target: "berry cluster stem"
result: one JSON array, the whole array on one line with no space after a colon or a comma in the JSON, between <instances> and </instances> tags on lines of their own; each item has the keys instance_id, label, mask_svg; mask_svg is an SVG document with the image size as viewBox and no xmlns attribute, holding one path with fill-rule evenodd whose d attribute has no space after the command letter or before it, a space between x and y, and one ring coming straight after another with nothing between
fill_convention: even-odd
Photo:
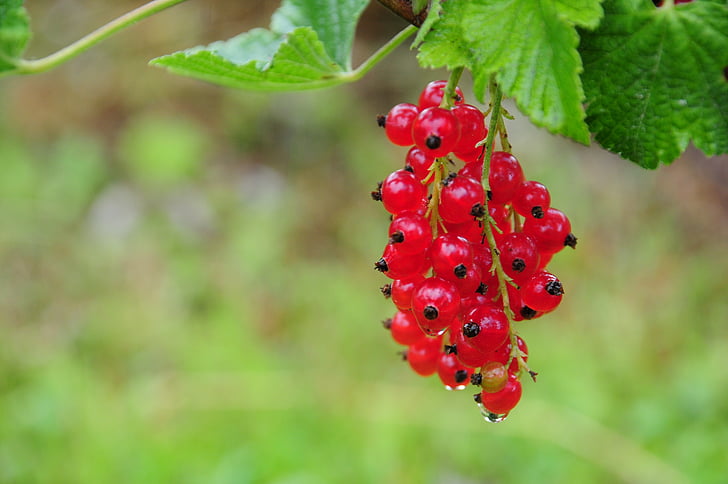
<instances>
[{"instance_id":1,"label":"berry cluster stem","mask_svg":"<svg viewBox=\"0 0 728 484\"><path fill-rule=\"evenodd\" d=\"M453 107L456 94L455 91L464 70L464 67L461 66L456 68L451 72L447 83L443 91L443 96L440 105L441 108L449 109Z\"/></svg>"}]
</instances>

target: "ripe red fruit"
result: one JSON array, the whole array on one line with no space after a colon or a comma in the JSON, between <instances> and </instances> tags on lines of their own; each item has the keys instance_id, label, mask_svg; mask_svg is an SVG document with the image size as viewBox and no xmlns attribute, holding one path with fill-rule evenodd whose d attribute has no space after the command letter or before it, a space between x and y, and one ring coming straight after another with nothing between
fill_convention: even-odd
<instances>
[{"instance_id":1,"label":"ripe red fruit","mask_svg":"<svg viewBox=\"0 0 728 484\"><path fill-rule=\"evenodd\" d=\"M550 207L550 194L547 188L542 184L536 181L525 181L518 186L515 192L513 199L513 208L518 214L527 218L543 218L545 213Z\"/></svg>"},{"instance_id":2,"label":"ripe red fruit","mask_svg":"<svg viewBox=\"0 0 728 484\"><path fill-rule=\"evenodd\" d=\"M416 146L413 146L408 152L405 159L405 167L410 167L418 180L422 181L428 177L430 173L430 168L435 160L435 159ZM426 183L432 183L434 177L430 176Z\"/></svg>"},{"instance_id":3,"label":"ripe red fruit","mask_svg":"<svg viewBox=\"0 0 728 484\"><path fill-rule=\"evenodd\" d=\"M548 272L541 271L534 274L520 290L522 303L536 311L548 312L556 308L561 301L564 293L562 284L556 276Z\"/></svg>"},{"instance_id":4,"label":"ripe red fruit","mask_svg":"<svg viewBox=\"0 0 728 484\"><path fill-rule=\"evenodd\" d=\"M500 251L500 258L505 273L510 277L519 285L523 284L537 270L539 262L539 252L535 241L528 235L521 232L505 234L499 238L498 247Z\"/></svg>"},{"instance_id":5,"label":"ripe red fruit","mask_svg":"<svg viewBox=\"0 0 728 484\"><path fill-rule=\"evenodd\" d=\"M477 216L483 211L484 201L485 196L482 185L478 182L469 177L456 175L447 178L443 183L439 203L439 214L445 221L456 224L463 223L473 220Z\"/></svg>"},{"instance_id":6,"label":"ripe red fruit","mask_svg":"<svg viewBox=\"0 0 728 484\"><path fill-rule=\"evenodd\" d=\"M414 288L412 295L412 309L416 319L422 329L428 334L440 334L448 328L459 312L461 298L457 288L453 283L438 277L431 277L423 281Z\"/></svg>"},{"instance_id":7,"label":"ripe red fruit","mask_svg":"<svg viewBox=\"0 0 728 484\"><path fill-rule=\"evenodd\" d=\"M432 230L429 222L424 216L414 212L400 212L391 223L389 229L389 243L395 245L398 251L408 254L417 253L423 253L429 246L432 240Z\"/></svg>"},{"instance_id":8,"label":"ripe red fruit","mask_svg":"<svg viewBox=\"0 0 728 484\"><path fill-rule=\"evenodd\" d=\"M426 278L421 274L417 274L407 278L394 280L391 285L390 290L390 296L392 301L400 311L411 310L412 306L412 293L415 287L422 282Z\"/></svg>"},{"instance_id":9,"label":"ripe red fruit","mask_svg":"<svg viewBox=\"0 0 728 484\"><path fill-rule=\"evenodd\" d=\"M455 152L466 153L474 153L476 149L475 145L487 136L487 129L485 125L484 115L477 107L467 104L461 104L453 107L452 112L458 119L461 129L461 135L460 140L454 150ZM476 160L478 155L475 153Z\"/></svg>"},{"instance_id":10,"label":"ripe red fruit","mask_svg":"<svg viewBox=\"0 0 728 484\"><path fill-rule=\"evenodd\" d=\"M542 218L526 218L523 227L523 232L533 237L540 252L545 253L554 253L559 251L567 245L572 244L569 240L571 229L571 225L567 216L559 210L554 208L549 208L545 212ZM573 243L575 246L575 237Z\"/></svg>"},{"instance_id":11,"label":"ripe red fruit","mask_svg":"<svg viewBox=\"0 0 728 484\"><path fill-rule=\"evenodd\" d=\"M454 323L450 331L451 344L455 346L456 350L456 356L461 363L466 366L475 368L479 367L487 361L487 356L468 342L468 338L463 335L461 329L462 325L458 322Z\"/></svg>"},{"instance_id":12,"label":"ripe red fruit","mask_svg":"<svg viewBox=\"0 0 728 484\"><path fill-rule=\"evenodd\" d=\"M435 107L440 105L442 100L444 89L447 84L447 80L438 80L428 83L421 93L418 102L420 110L423 110L429 107ZM462 91L458 86L455 89L456 98L453 100L455 105L462 104L464 101L464 96Z\"/></svg>"},{"instance_id":13,"label":"ripe red fruit","mask_svg":"<svg viewBox=\"0 0 728 484\"><path fill-rule=\"evenodd\" d=\"M441 277L450 280L466 277L467 271L474 264L473 251L470 242L463 238L452 234L445 234L439 236L433 240L430 251L434 272Z\"/></svg>"},{"instance_id":14,"label":"ripe red fruit","mask_svg":"<svg viewBox=\"0 0 728 484\"><path fill-rule=\"evenodd\" d=\"M445 156L455 148L460 138L460 126L458 120L451 111L437 107L429 107L420 112L412 125L412 135L414 144L430 157L440 157Z\"/></svg>"},{"instance_id":15,"label":"ripe red fruit","mask_svg":"<svg viewBox=\"0 0 728 484\"><path fill-rule=\"evenodd\" d=\"M405 211L417 211L423 206L427 191L426 187L419 182L413 173L403 169L392 172L382 183L381 189L381 198L385 209L389 212L395 215Z\"/></svg>"},{"instance_id":16,"label":"ripe red fruit","mask_svg":"<svg viewBox=\"0 0 728 484\"><path fill-rule=\"evenodd\" d=\"M432 338L432 337L423 336L420 340L410 345L407 350L406 355L407 362L415 372L423 376L428 376L434 374L437 369L438 358L441 351L442 343L441 337Z\"/></svg>"},{"instance_id":17,"label":"ripe red fruit","mask_svg":"<svg viewBox=\"0 0 728 484\"><path fill-rule=\"evenodd\" d=\"M403 345L410 345L422 339L425 335L418 325L411 311L398 311L391 319L389 326L393 340L396 342Z\"/></svg>"},{"instance_id":18,"label":"ripe red fruit","mask_svg":"<svg viewBox=\"0 0 728 484\"><path fill-rule=\"evenodd\" d=\"M488 353L494 351L504 343L508 337L510 328L508 320L503 310L495 305L478 306L471 310L465 318L461 330L462 334L467 338L468 343L483 353Z\"/></svg>"},{"instance_id":19,"label":"ripe red fruit","mask_svg":"<svg viewBox=\"0 0 728 484\"><path fill-rule=\"evenodd\" d=\"M437 372L443 384L450 390L461 390L465 388L468 383L473 370L460 362L455 354L441 353L438 359Z\"/></svg>"},{"instance_id":20,"label":"ripe red fruit","mask_svg":"<svg viewBox=\"0 0 728 484\"><path fill-rule=\"evenodd\" d=\"M400 252L395 245L386 244L382 257L375 263L375 268L391 279L400 279L412 277L422 274L428 270L430 266L429 256L425 253L417 254L408 254Z\"/></svg>"},{"instance_id":21,"label":"ripe red fruit","mask_svg":"<svg viewBox=\"0 0 728 484\"><path fill-rule=\"evenodd\" d=\"M508 204L512 199L518 186L524 181L523 171L516 157L509 153L501 151L495 151L491 157L489 179L489 184L491 192L491 201L498 204Z\"/></svg>"},{"instance_id":22,"label":"ripe red fruit","mask_svg":"<svg viewBox=\"0 0 728 484\"><path fill-rule=\"evenodd\" d=\"M522 395L522 389L520 381L513 376L510 376L506 384L500 391L492 393L484 390L480 395L480 403L489 411L495 414L501 415L508 414L519 402Z\"/></svg>"},{"instance_id":23,"label":"ripe red fruit","mask_svg":"<svg viewBox=\"0 0 728 484\"><path fill-rule=\"evenodd\" d=\"M418 107L409 103L401 103L393 107L385 118L385 132L388 138L393 144L401 146L408 146L413 144L412 135L412 123L419 113Z\"/></svg>"}]
</instances>

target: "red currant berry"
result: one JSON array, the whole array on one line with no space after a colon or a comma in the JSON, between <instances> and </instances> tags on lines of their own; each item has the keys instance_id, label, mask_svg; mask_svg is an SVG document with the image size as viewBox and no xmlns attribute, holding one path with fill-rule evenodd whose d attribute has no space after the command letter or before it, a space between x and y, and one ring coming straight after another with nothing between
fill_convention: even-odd
<instances>
[{"instance_id":1,"label":"red currant berry","mask_svg":"<svg viewBox=\"0 0 728 484\"><path fill-rule=\"evenodd\" d=\"M549 272L541 271L533 275L520 290L523 304L536 311L548 312L556 308L561 301L564 293L562 285L558 278Z\"/></svg>"},{"instance_id":2,"label":"red currant berry","mask_svg":"<svg viewBox=\"0 0 728 484\"><path fill-rule=\"evenodd\" d=\"M518 214L527 218L543 218L545 213L550 207L550 194L547 188L541 183L534 181L525 181L518 186L515 192L513 199L513 208Z\"/></svg>"},{"instance_id":3,"label":"red currant berry","mask_svg":"<svg viewBox=\"0 0 728 484\"><path fill-rule=\"evenodd\" d=\"M473 251L470 242L463 238L450 234L445 234L439 236L433 240L430 253L435 273L439 276L449 280L466 278L468 268L472 266L474 262Z\"/></svg>"},{"instance_id":4,"label":"red currant berry","mask_svg":"<svg viewBox=\"0 0 728 484\"><path fill-rule=\"evenodd\" d=\"M458 289L462 297L466 297L475 295L482 282L482 274L480 268L474 264L467 267L465 276L461 278L457 277L451 280Z\"/></svg>"},{"instance_id":5,"label":"red currant berry","mask_svg":"<svg viewBox=\"0 0 728 484\"><path fill-rule=\"evenodd\" d=\"M397 279L392 282L390 289L390 297L397 308L402 311L409 310L412 308L412 293L415 287L423 281L426 278L420 274L415 275L404 279Z\"/></svg>"},{"instance_id":6,"label":"red currant berry","mask_svg":"<svg viewBox=\"0 0 728 484\"><path fill-rule=\"evenodd\" d=\"M559 251L571 242L571 238L575 239L571 233L571 225L569 220L565 214L559 210L554 208L548 208L545 212L542 218L526 218L523 227L523 232L533 237L537 244L539 251L543 253L554 253Z\"/></svg>"},{"instance_id":7,"label":"red currant berry","mask_svg":"<svg viewBox=\"0 0 728 484\"><path fill-rule=\"evenodd\" d=\"M480 403L489 411L495 414L501 415L508 414L519 402L522 395L522 387L520 381L513 376L510 376L504 387L500 391L492 393L484 390L480 395Z\"/></svg>"},{"instance_id":8,"label":"red currant berry","mask_svg":"<svg viewBox=\"0 0 728 484\"><path fill-rule=\"evenodd\" d=\"M432 233L429 221L423 216L414 212L400 212L391 223L389 229L389 243L397 246L397 250L403 253L423 253L429 246L432 240Z\"/></svg>"},{"instance_id":9,"label":"red currant berry","mask_svg":"<svg viewBox=\"0 0 728 484\"><path fill-rule=\"evenodd\" d=\"M476 306L466 317L461 329L462 333L470 344L481 352L486 354L493 351L502 345L508 337L510 329L508 320L503 310L492 305Z\"/></svg>"},{"instance_id":10,"label":"red currant berry","mask_svg":"<svg viewBox=\"0 0 728 484\"><path fill-rule=\"evenodd\" d=\"M442 222L446 229L448 234L452 234L464 238L474 244L480 243L483 238L483 230L482 221L471 217L471 219L463 223L451 223L444 220Z\"/></svg>"},{"instance_id":11,"label":"red currant berry","mask_svg":"<svg viewBox=\"0 0 728 484\"><path fill-rule=\"evenodd\" d=\"M442 342L441 336L434 338L423 336L420 340L410 345L407 350L406 355L407 361L412 369L421 376L428 376L434 374L437 369L438 359L441 352Z\"/></svg>"},{"instance_id":12,"label":"red currant berry","mask_svg":"<svg viewBox=\"0 0 728 484\"><path fill-rule=\"evenodd\" d=\"M416 146L413 146L407 153L405 161L405 166L411 168L416 178L422 183L426 178L427 180L426 184L432 183L434 177L430 176L430 169L435 159Z\"/></svg>"},{"instance_id":13,"label":"red currant berry","mask_svg":"<svg viewBox=\"0 0 728 484\"><path fill-rule=\"evenodd\" d=\"M480 373L481 377L480 384L484 392L493 393L500 391L505 387L508 380L508 372L502 363L495 361L490 361L481 367Z\"/></svg>"},{"instance_id":14,"label":"red currant berry","mask_svg":"<svg viewBox=\"0 0 728 484\"><path fill-rule=\"evenodd\" d=\"M483 169L484 165L483 160L482 154L479 158L474 161L470 162L466 161L466 165L458 171L458 175L470 177L479 183L482 183L483 175Z\"/></svg>"},{"instance_id":15,"label":"red currant berry","mask_svg":"<svg viewBox=\"0 0 728 484\"><path fill-rule=\"evenodd\" d=\"M422 91L419 98L419 108L423 110L429 107L436 107L440 105L442 100L444 89L447 84L447 80L437 80L429 83ZM456 87L455 92L456 96L453 100L455 105L462 104L464 101L464 96L462 90L458 87Z\"/></svg>"},{"instance_id":16,"label":"red currant berry","mask_svg":"<svg viewBox=\"0 0 728 484\"><path fill-rule=\"evenodd\" d=\"M522 168L516 157L507 152L497 151L492 154L491 158L489 178L489 184L491 192L491 201L500 204L508 204L512 199L518 186L524 181L524 177Z\"/></svg>"},{"instance_id":17,"label":"red currant berry","mask_svg":"<svg viewBox=\"0 0 728 484\"><path fill-rule=\"evenodd\" d=\"M508 207L496 203L490 202L488 205L489 213L497 228L494 232L496 239L513 231L510 214Z\"/></svg>"},{"instance_id":18,"label":"red currant berry","mask_svg":"<svg viewBox=\"0 0 728 484\"><path fill-rule=\"evenodd\" d=\"M511 359L512 344L509 337L504 344L493 352L487 355L489 361L496 361L504 365L511 361L508 370L511 373L517 373L519 369L519 365L516 358ZM524 361L528 361L528 349L524 340L519 336L517 336L518 347Z\"/></svg>"},{"instance_id":19,"label":"red currant berry","mask_svg":"<svg viewBox=\"0 0 728 484\"><path fill-rule=\"evenodd\" d=\"M383 182L381 188L381 198L385 209L389 212L395 215L405 211L418 211L423 205L423 201L427 194L427 188L419 182L413 173L403 169L392 172Z\"/></svg>"},{"instance_id":20,"label":"red currant berry","mask_svg":"<svg viewBox=\"0 0 728 484\"><path fill-rule=\"evenodd\" d=\"M455 354L461 363L466 366L475 368L479 367L486 362L487 356L468 342L468 338L463 335L461 331L461 324L458 324L456 329L455 323L450 331L451 344L455 346L456 350Z\"/></svg>"},{"instance_id":21,"label":"red currant berry","mask_svg":"<svg viewBox=\"0 0 728 484\"><path fill-rule=\"evenodd\" d=\"M398 250L396 245L386 244L382 257L375 263L375 268L391 279L400 279L412 277L422 274L428 270L430 266L429 255L425 253L417 254L409 254L403 253Z\"/></svg>"},{"instance_id":22,"label":"red currant berry","mask_svg":"<svg viewBox=\"0 0 728 484\"><path fill-rule=\"evenodd\" d=\"M476 144L482 140L487 136L487 128L486 128L483 114L477 107L467 104L461 104L453 107L452 112L457 118L460 124L461 132L460 140L453 151L464 153L469 153L477 151ZM474 158L477 159L477 153Z\"/></svg>"},{"instance_id":23,"label":"red currant berry","mask_svg":"<svg viewBox=\"0 0 728 484\"><path fill-rule=\"evenodd\" d=\"M439 214L445 221L456 224L465 223L481 213L484 202L484 193L482 185L478 182L469 177L456 175L447 178L443 183L439 203Z\"/></svg>"},{"instance_id":24,"label":"red currant berry","mask_svg":"<svg viewBox=\"0 0 728 484\"><path fill-rule=\"evenodd\" d=\"M423 338L424 334L417 323L411 311L398 311L391 319L389 326L393 340L396 342L403 345L410 345L418 341Z\"/></svg>"},{"instance_id":25,"label":"red currant berry","mask_svg":"<svg viewBox=\"0 0 728 484\"><path fill-rule=\"evenodd\" d=\"M429 156L434 157L442 157L453 151L459 140L460 136L460 128L458 120L451 111L437 107L430 107L421 111L413 123L412 128L412 134L413 140L416 146Z\"/></svg>"},{"instance_id":26,"label":"red currant berry","mask_svg":"<svg viewBox=\"0 0 728 484\"><path fill-rule=\"evenodd\" d=\"M539 253L535 241L529 236L521 232L505 234L500 238L498 245L500 252L500 258L505 273L510 277L519 285L523 284L532 274L536 272L539 262Z\"/></svg>"},{"instance_id":27,"label":"red currant berry","mask_svg":"<svg viewBox=\"0 0 728 484\"><path fill-rule=\"evenodd\" d=\"M385 132L388 138L393 144L401 146L408 146L413 144L412 133L412 123L419 113L418 107L409 103L401 103L392 108L386 117L385 122Z\"/></svg>"},{"instance_id":28,"label":"red currant berry","mask_svg":"<svg viewBox=\"0 0 728 484\"><path fill-rule=\"evenodd\" d=\"M461 390L465 388L470 379L472 372L472 368L467 367L460 362L455 354L441 353L438 360L437 373L441 380L448 390Z\"/></svg>"},{"instance_id":29,"label":"red currant berry","mask_svg":"<svg viewBox=\"0 0 728 484\"><path fill-rule=\"evenodd\" d=\"M445 331L458 314L460 306L460 295L458 289L453 283L438 277L432 277L425 280L414 288L412 295L412 309L416 319L420 326L426 333L431 335L440 334Z\"/></svg>"}]
</instances>

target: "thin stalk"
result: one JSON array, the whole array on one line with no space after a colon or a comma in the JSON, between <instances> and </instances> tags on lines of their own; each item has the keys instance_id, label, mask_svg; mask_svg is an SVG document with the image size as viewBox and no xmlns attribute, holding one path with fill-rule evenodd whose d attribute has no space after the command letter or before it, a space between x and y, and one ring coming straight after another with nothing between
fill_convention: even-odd
<instances>
[{"instance_id":1,"label":"thin stalk","mask_svg":"<svg viewBox=\"0 0 728 484\"><path fill-rule=\"evenodd\" d=\"M16 61L16 69L11 73L20 74L31 74L43 72L67 61L115 33L149 16L183 2L187 0L154 0L123 15L97 29L73 43L43 58L30 60L23 59Z\"/></svg>"},{"instance_id":2,"label":"thin stalk","mask_svg":"<svg viewBox=\"0 0 728 484\"><path fill-rule=\"evenodd\" d=\"M401 31L375 52L358 67L352 71L336 77L341 79L345 79L349 81L355 81L360 79L374 67L379 62L390 53L404 41L416 32L419 29L412 24Z\"/></svg>"},{"instance_id":3,"label":"thin stalk","mask_svg":"<svg viewBox=\"0 0 728 484\"><path fill-rule=\"evenodd\" d=\"M440 105L441 108L449 109L453 107L454 103L455 95L456 97L455 91L464 70L464 67L460 67L454 68L450 75L447 83L443 91L443 96Z\"/></svg>"}]
</instances>

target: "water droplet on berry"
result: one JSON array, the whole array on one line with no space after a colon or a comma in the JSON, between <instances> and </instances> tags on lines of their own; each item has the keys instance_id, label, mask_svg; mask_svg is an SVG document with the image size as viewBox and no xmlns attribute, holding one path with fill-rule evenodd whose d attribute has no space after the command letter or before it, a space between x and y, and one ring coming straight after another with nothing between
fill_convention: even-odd
<instances>
[{"instance_id":1,"label":"water droplet on berry","mask_svg":"<svg viewBox=\"0 0 728 484\"><path fill-rule=\"evenodd\" d=\"M454 387L452 387L448 385L444 385L444 388L449 391L459 391L464 389L467 387L464 385L458 385Z\"/></svg>"},{"instance_id":2,"label":"water droplet on berry","mask_svg":"<svg viewBox=\"0 0 728 484\"><path fill-rule=\"evenodd\" d=\"M508 414L496 414L486 409L482 404L478 403L477 405L484 420L490 423L496 423L504 421L508 416Z\"/></svg>"}]
</instances>

